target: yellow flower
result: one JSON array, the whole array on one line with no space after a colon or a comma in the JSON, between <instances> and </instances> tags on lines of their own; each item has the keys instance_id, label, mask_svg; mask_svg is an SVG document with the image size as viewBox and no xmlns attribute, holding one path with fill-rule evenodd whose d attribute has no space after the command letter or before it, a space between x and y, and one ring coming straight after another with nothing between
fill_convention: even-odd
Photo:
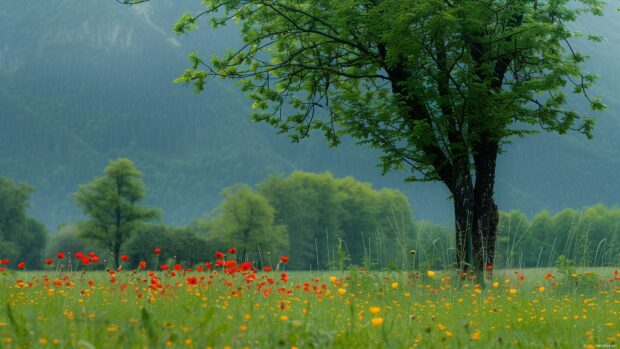
<instances>
[{"instance_id":1,"label":"yellow flower","mask_svg":"<svg viewBox=\"0 0 620 349\"><path fill-rule=\"evenodd\" d=\"M330 276L329 279L329 281L333 283L334 282L338 279L334 276Z\"/></svg>"},{"instance_id":2,"label":"yellow flower","mask_svg":"<svg viewBox=\"0 0 620 349\"><path fill-rule=\"evenodd\" d=\"M241 331L247 331L248 327L245 325L241 325L240 328Z\"/></svg>"},{"instance_id":3,"label":"yellow flower","mask_svg":"<svg viewBox=\"0 0 620 349\"><path fill-rule=\"evenodd\" d=\"M498 288L499 286L499 282L493 282L492 287L494 288Z\"/></svg>"},{"instance_id":4,"label":"yellow flower","mask_svg":"<svg viewBox=\"0 0 620 349\"><path fill-rule=\"evenodd\" d=\"M517 294L517 290L514 288L510 288L509 290L509 294L512 295L513 295Z\"/></svg>"},{"instance_id":5,"label":"yellow flower","mask_svg":"<svg viewBox=\"0 0 620 349\"><path fill-rule=\"evenodd\" d=\"M433 278L435 276L435 272L430 270L428 272L427 270L427 275L429 278Z\"/></svg>"},{"instance_id":6,"label":"yellow flower","mask_svg":"<svg viewBox=\"0 0 620 349\"><path fill-rule=\"evenodd\" d=\"M398 288L399 285L398 282L395 282L391 284L391 287L394 289Z\"/></svg>"},{"instance_id":7,"label":"yellow flower","mask_svg":"<svg viewBox=\"0 0 620 349\"><path fill-rule=\"evenodd\" d=\"M337 292L338 292L339 295L344 295L346 293L346 289L342 288L339 288Z\"/></svg>"},{"instance_id":8,"label":"yellow flower","mask_svg":"<svg viewBox=\"0 0 620 349\"><path fill-rule=\"evenodd\" d=\"M448 331L446 331L444 332L447 337L451 337L453 335L452 332Z\"/></svg>"},{"instance_id":9,"label":"yellow flower","mask_svg":"<svg viewBox=\"0 0 620 349\"><path fill-rule=\"evenodd\" d=\"M372 306L374 307L370 307L370 312L373 314L377 314L381 312L381 308L377 306Z\"/></svg>"},{"instance_id":10,"label":"yellow flower","mask_svg":"<svg viewBox=\"0 0 620 349\"><path fill-rule=\"evenodd\" d=\"M383 323L384 319L379 317L376 317L371 319L371 324L376 327L381 326Z\"/></svg>"},{"instance_id":11,"label":"yellow flower","mask_svg":"<svg viewBox=\"0 0 620 349\"><path fill-rule=\"evenodd\" d=\"M543 287L539 287L539 289L538 289L540 293L544 292L545 290L545 288Z\"/></svg>"},{"instance_id":12,"label":"yellow flower","mask_svg":"<svg viewBox=\"0 0 620 349\"><path fill-rule=\"evenodd\" d=\"M288 316L284 315L281 315L280 318L282 321L286 321L288 320Z\"/></svg>"},{"instance_id":13,"label":"yellow flower","mask_svg":"<svg viewBox=\"0 0 620 349\"><path fill-rule=\"evenodd\" d=\"M475 341L480 339L481 334L479 330L475 330L472 335L470 339Z\"/></svg>"}]
</instances>

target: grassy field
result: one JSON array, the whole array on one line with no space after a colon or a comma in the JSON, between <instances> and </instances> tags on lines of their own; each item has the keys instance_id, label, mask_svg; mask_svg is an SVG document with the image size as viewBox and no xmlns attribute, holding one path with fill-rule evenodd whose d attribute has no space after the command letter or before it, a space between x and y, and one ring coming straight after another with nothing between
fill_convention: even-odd
<instances>
[{"instance_id":1,"label":"grassy field","mask_svg":"<svg viewBox=\"0 0 620 349\"><path fill-rule=\"evenodd\" d=\"M238 265L228 262L226 267L188 271L171 269L154 273L142 269L112 273L78 270L63 273L53 265L48 272L0 272L0 343L3 348L163 348L167 347L184 348L463 348L519 347L524 348L614 348L620 342L620 278L614 269L560 271L548 269L495 271L486 287L480 287L474 280L458 278L453 271L385 272L355 270L344 272L282 272L283 263L274 271L257 271L248 265Z\"/></svg>"}]
</instances>

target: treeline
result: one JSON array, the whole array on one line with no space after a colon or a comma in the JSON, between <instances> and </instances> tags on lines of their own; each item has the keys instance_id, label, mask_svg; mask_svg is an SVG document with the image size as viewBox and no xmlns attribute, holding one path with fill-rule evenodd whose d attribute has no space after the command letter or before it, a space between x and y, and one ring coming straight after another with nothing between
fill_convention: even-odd
<instances>
[{"instance_id":1,"label":"treeline","mask_svg":"<svg viewBox=\"0 0 620 349\"><path fill-rule=\"evenodd\" d=\"M561 254L579 266L615 266L620 265L620 207L607 207L601 204L579 210L567 208L554 215L546 211L541 212L529 220L522 212L516 211L504 212L500 213L500 235L497 249L496 266L519 267L553 266Z\"/></svg>"},{"instance_id":2,"label":"treeline","mask_svg":"<svg viewBox=\"0 0 620 349\"><path fill-rule=\"evenodd\" d=\"M161 221L161 211L139 205L147 192L140 173L129 159L118 159L109 163L101 177L79 187L74 196L85 217L83 221L61 225L55 233L48 235L43 225L26 214L32 187L0 177L0 261L9 259L11 268L22 262L30 269L42 268L43 259L55 256L57 252L94 254L109 267L117 267L121 255L128 256L123 267L136 267L140 261L152 261L154 248L162 248L158 258L160 263L178 263L191 267L212 260L215 252L237 248L236 258L255 262L259 266L272 266L281 255L291 256L288 268L320 270L345 268L353 264L375 269L450 268L454 259L454 229L414 219L411 206L403 192L391 189L376 189L351 177L336 178L330 173L310 173L297 171L287 176L277 175L269 177L254 187L239 185L223 189L221 206L186 227L168 227ZM501 212L496 267L522 267L551 266L561 254L580 265L589 266L616 265L620 263L620 209L598 205L581 210L566 209L555 215L543 212L530 219L519 211ZM91 267L104 268L103 262Z\"/></svg>"}]
</instances>

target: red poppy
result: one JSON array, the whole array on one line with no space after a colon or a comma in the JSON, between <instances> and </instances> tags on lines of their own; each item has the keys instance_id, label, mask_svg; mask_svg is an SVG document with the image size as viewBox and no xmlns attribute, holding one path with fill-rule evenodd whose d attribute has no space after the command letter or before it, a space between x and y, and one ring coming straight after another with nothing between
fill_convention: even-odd
<instances>
[{"instance_id":1,"label":"red poppy","mask_svg":"<svg viewBox=\"0 0 620 349\"><path fill-rule=\"evenodd\" d=\"M84 265L88 265L91 261L92 260L88 257L83 257L82 260L81 260Z\"/></svg>"},{"instance_id":2,"label":"red poppy","mask_svg":"<svg viewBox=\"0 0 620 349\"><path fill-rule=\"evenodd\" d=\"M17 266L18 269L24 269L25 267L25 262L20 262Z\"/></svg>"},{"instance_id":3,"label":"red poppy","mask_svg":"<svg viewBox=\"0 0 620 349\"><path fill-rule=\"evenodd\" d=\"M246 271L252 269L252 265L251 263L246 261L241 264L240 268L242 271Z\"/></svg>"},{"instance_id":4,"label":"red poppy","mask_svg":"<svg viewBox=\"0 0 620 349\"><path fill-rule=\"evenodd\" d=\"M159 255L161 251L161 249L159 248L155 248L153 251L153 253Z\"/></svg>"},{"instance_id":5,"label":"red poppy","mask_svg":"<svg viewBox=\"0 0 620 349\"><path fill-rule=\"evenodd\" d=\"M175 270L178 271L182 271L183 269L183 267L179 264L175 264L174 267Z\"/></svg>"},{"instance_id":6,"label":"red poppy","mask_svg":"<svg viewBox=\"0 0 620 349\"><path fill-rule=\"evenodd\" d=\"M146 263L145 261L141 261L140 263L139 261L139 266L141 269L145 269L146 267Z\"/></svg>"},{"instance_id":7,"label":"red poppy","mask_svg":"<svg viewBox=\"0 0 620 349\"><path fill-rule=\"evenodd\" d=\"M235 254L237 251L237 249L233 247L234 248L229 248L228 251L229 254Z\"/></svg>"},{"instance_id":8,"label":"red poppy","mask_svg":"<svg viewBox=\"0 0 620 349\"><path fill-rule=\"evenodd\" d=\"M198 283L198 279L194 276L190 276L192 277L187 278L186 283L189 285L197 285Z\"/></svg>"},{"instance_id":9,"label":"red poppy","mask_svg":"<svg viewBox=\"0 0 620 349\"><path fill-rule=\"evenodd\" d=\"M63 259L64 257L64 253L60 252L59 251L56 255L57 258L59 259Z\"/></svg>"},{"instance_id":10,"label":"red poppy","mask_svg":"<svg viewBox=\"0 0 620 349\"><path fill-rule=\"evenodd\" d=\"M520 275L517 277L521 280L524 280L524 275Z\"/></svg>"},{"instance_id":11,"label":"red poppy","mask_svg":"<svg viewBox=\"0 0 620 349\"><path fill-rule=\"evenodd\" d=\"M215 257L218 259L223 259L225 257L224 253L223 253L219 251L218 250L215 254Z\"/></svg>"},{"instance_id":12,"label":"red poppy","mask_svg":"<svg viewBox=\"0 0 620 349\"><path fill-rule=\"evenodd\" d=\"M224 261L220 259L216 260L216 265L218 266L222 266L224 265Z\"/></svg>"},{"instance_id":13,"label":"red poppy","mask_svg":"<svg viewBox=\"0 0 620 349\"><path fill-rule=\"evenodd\" d=\"M493 270L493 265L488 265L487 264L486 269L490 271Z\"/></svg>"},{"instance_id":14,"label":"red poppy","mask_svg":"<svg viewBox=\"0 0 620 349\"><path fill-rule=\"evenodd\" d=\"M265 272L269 272L272 271L272 267L270 266L265 266L264 269Z\"/></svg>"},{"instance_id":15,"label":"red poppy","mask_svg":"<svg viewBox=\"0 0 620 349\"><path fill-rule=\"evenodd\" d=\"M197 266L196 269L197 272L202 272L203 271L203 267L201 266Z\"/></svg>"},{"instance_id":16,"label":"red poppy","mask_svg":"<svg viewBox=\"0 0 620 349\"><path fill-rule=\"evenodd\" d=\"M123 262L128 260L130 258L126 255L123 255L120 257Z\"/></svg>"},{"instance_id":17,"label":"red poppy","mask_svg":"<svg viewBox=\"0 0 620 349\"><path fill-rule=\"evenodd\" d=\"M94 281L93 280L89 280L88 283L89 286L93 287L94 285Z\"/></svg>"},{"instance_id":18,"label":"red poppy","mask_svg":"<svg viewBox=\"0 0 620 349\"><path fill-rule=\"evenodd\" d=\"M163 271L169 270L169 266L170 265L164 264L160 266L160 269Z\"/></svg>"},{"instance_id":19,"label":"red poppy","mask_svg":"<svg viewBox=\"0 0 620 349\"><path fill-rule=\"evenodd\" d=\"M95 263L96 263L100 261L100 257L95 255L96 256L92 256L91 261Z\"/></svg>"},{"instance_id":20,"label":"red poppy","mask_svg":"<svg viewBox=\"0 0 620 349\"><path fill-rule=\"evenodd\" d=\"M79 259L83 259L85 257L84 253L80 252L78 252L75 254L75 258Z\"/></svg>"},{"instance_id":21,"label":"red poppy","mask_svg":"<svg viewBox=\"0 0 620 349\"><path fill-rule=\"evenodd\" d=\"M53 264L53 260L48 258L48 259L45 260L45 264L47 265L51 265Z\"/></svg>"},{"instance_id":22,"label":"red poppy","mask_svg":"<svg viewBox=\"0 0 620 349\"><path fill-rule=\"evenodd\" d=\"M208 262L207 263L206 261L205 266L207 269L207 270L211 270L212 268L212 263Z\"/></svg>"},{"instance_id":23,"label":"red poppy","mask_svg":"<svg viewBox=\"0 0 620 349\"><path fill-rule=\"evenodd\" d=\"M4 259L0 260L0 265L4 264L7 265L9 264L9 260L7 259Z\"/></svg>"},{"instance_id":24,"label":"red poppy","mask_svg":"<svg viewBox=\"0 0 620 349\"><path fill-rule=\"evenodd\" d=\"M93 257L97 255L95 253L91 251L89 254L90 257Z\"/></svg>"},{"instance_id":25,"label":"red poppy","mask_svg":"<svg viewBox=\"0 0 620 349\"><path fill-rule=\"evenodd\" d=\"M289 257L287 256L281 256L280 261L283 263L287 263L289 261Z\"/></svg>"}]
</instances>

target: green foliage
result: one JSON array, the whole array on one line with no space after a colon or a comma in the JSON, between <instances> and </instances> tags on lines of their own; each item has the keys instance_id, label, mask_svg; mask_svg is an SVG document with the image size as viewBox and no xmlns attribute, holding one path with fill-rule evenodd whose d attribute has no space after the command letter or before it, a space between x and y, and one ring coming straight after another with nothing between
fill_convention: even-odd
<instances>
[{"instance_id":1,"label":"green foliage","mask_svg":"<svg viewBox=\"0 0 620 349\"><path fill-rule=\"evenodd\" d=\"M162 253L157 257L159 264L172 263L181 263L182 265L190 267L204 262L210 259L215 251L213 247L209 246L206 240L187 228L174 228L159 224L144 224L137 228L132 236L123 247L122 252L129 256L128 266L136 267L140 261L145 261L148 263L154 263L156 257L153 253L155 248L160 248Z\"/></svg>"},{"instance_id":2,"label":"green foliage","mask_svg":"<svg viewBox=\"0 0 620 349\"><path fill-rule=\"evenodd\" d=\"M94 179L89 183L81 186L74 196L77 204L89 219L80 224L81 235L97 242L111 251L114 255L115 265L120 265L118 261L120 250L124 242L128 240L135 229L144 222L156 219L160 216L159 211L137 205L146 195L146 188L141 178L143 173L139 172L130 160L121 158L110 162L104 171L104 175Z\"/></svg>"},{"instance_id":3,"label":"green foliage","mask_svg":"<svg viewBox=\"0 0 620 349\"><path fill-rule=\"evenodd\" d=\"M236 79L254 102L253 120L266 122L297 141L310 135L310 130L321 130L334 146L345 133L382 151L381 163L385 171L410 166L412 175L419 173L426 179L445 179L441 169L449 164L437 162L445 158L453 160L461 153L474 154L479 144L499 144L512 136L529 134L535 130L522 125L539 124L544 129L562 134L575 128L590 137L593 124L592 118L563 107L567 97L560 90L567 84L574 86L574 93L585 95L594 111L605 108L599 99L589 97L586 92L597 77L580 71L585 56L571 46L570 39L577 34L566 25L585 12L602 16L603 1L579 1L582 6L569 6L566 1L547 2L494 0L489 2L469 1L449 2L432 0L418 1L387 0L376 2L341 1L247 1L210 0L204 2L206 9L197 16L184 14L175 28L178 34L194 27L198 18L209 13L212 27L225 25L234 20L240 22L244 45L208 62L192 54L192 65L177 81L192 84L201 92L208 77ZM322 106L328 113L317 112Z\"/></svg>"},{"instance_id":4,"label":"green foliage","mask_svg":"<svg viewBox=\"0 0 620 349\"><path fill-rule=\"evenodd\" d=\"M497 267L522 267L551 266L555 260L561 256L577 266L585 267L592 266L611 266L620 263L620 208L616 207L610 208L600 204L580 210L572 209L565 209L552 216L547 210L537 214L530 220L522 213L518 211L513 211L501 214L500 232L497 250L498 256Z\"/></svg>"},{"instance_id":5,"label":"green foliage","mask_svg":"<svg viewBox=\"0 0 620 349\"><path fill-rule=\"evenodd\" d=\"M0 258L8 259L14 264L24 261L29 268L37 268L41 266L41 255L46 242L47 234L45 227L39 222L27 215L28 201L30 196L34 189L30 186L26 184L17 184L6 178L0 176Z\"/></svg>"},{"instance_id":6,"label":"green foliage","mask_svg":"<svg viewBox=\"0 0 620 349\"><path fill-rule=\"evenodd\" d=\"M297 256L291 263L291 267L299 269L341 267L343 262L341 253L346 252L348 263L361 264L364 259L370 264L385 265L392 261L400 265L404 251L408 251L407 245L412 229L412 210L406 197L399 191L388 189L375 190L369 183L360 182L351 177L337 179L330 173L315 174L296 171L287 177L272 176L257 185L259 191L275 209L277 223L288 227L290 244L290 254Z\"/></svg>"},{"instance_id":7,"label":"green foliage","mask_svg":"<svg viewBox=\"0 0 620 349\"><path fill-rule=\"evenodd\" d=\"M286 226L276 223L275 218L275 210L261 194L255 192L249 187L244 185L223 190L224 199L219 209L221 215L206 224L210 235L222 243L229 244L218 246L223 249L231 247L236 247L242 260L258 261L270 254L278 256L287 252L289 240Z\"/></svg>"}]
</instances>

